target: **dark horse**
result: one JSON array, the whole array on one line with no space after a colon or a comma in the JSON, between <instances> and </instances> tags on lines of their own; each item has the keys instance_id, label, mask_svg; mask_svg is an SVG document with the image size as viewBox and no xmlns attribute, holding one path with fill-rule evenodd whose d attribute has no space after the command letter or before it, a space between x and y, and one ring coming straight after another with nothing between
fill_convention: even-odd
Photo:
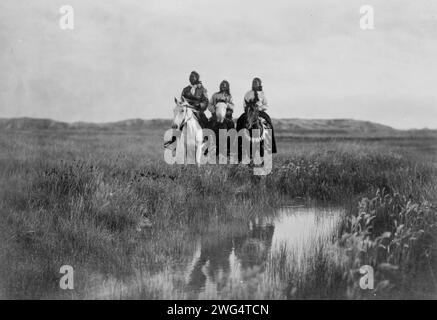
<instances>
[{"instance_id":1,"label":"dark horse","mask_svg":"<svg viewBox=\"0 0 437 320\"><path fill-rule=\"evenodd\" d=\"M270 149L273 154L277 152L272 122L268 114L263 111L259 111L256 105L256 101L246 101L246 106L245 111L240 117L237 121L237 130L238 132L243 129L247 129L249 133L245 136L251 142L255 143L260 143L260 156L263 157L264 155L264 149ZM242 147L242 143L241 139L238 139L238 158L241 163L243 152ZM260 130L259 131L259 136L254 136L252 130L256 129ZM252 149L252 143L251 143L250 150L250 159L253 160ZM269 138L269 133L271 135Z\"/></svg>"}]
</instances>

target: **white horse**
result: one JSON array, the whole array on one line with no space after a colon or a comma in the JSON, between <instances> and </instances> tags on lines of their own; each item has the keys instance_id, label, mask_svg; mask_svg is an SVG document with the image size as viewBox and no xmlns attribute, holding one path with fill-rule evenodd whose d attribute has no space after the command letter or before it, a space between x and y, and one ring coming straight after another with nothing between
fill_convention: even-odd
<instances>
[{"instance_id":1,"label":"white horse","mask_svg":"<svg viewBox=\"0 0 437 320\"><path fill-rule=\"evenodd\" d=\"M200 164L203 150L203 132L198 120L195 115L193 107L182 97L181 101L179 101L175 98L174 118L173 119L172 129L177 129L182 131L180 138L177 139L176 152L176 157L178 163L191 164Z\"/></svg>"},{"instance_id":2,"label":"white horse","mask_svg":"<svg viewBox=\"0 0 437 320\"><path fill-rule=\"evenodd\" d=\"M215 109L215 113L217 121L218 122L222 124L226 116L227 104L223 102L220 102L216 104Z\"/></svg>"}]
</instances>

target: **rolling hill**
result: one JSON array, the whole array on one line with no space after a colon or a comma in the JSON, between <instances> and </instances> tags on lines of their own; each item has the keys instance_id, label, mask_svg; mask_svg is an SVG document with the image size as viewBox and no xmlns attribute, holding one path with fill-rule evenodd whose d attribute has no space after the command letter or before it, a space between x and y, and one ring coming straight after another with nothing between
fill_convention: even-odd
<instances>
[{"instance_id":1,"label":"rolling hill","mask_svg":"<svg viewBox=\"0 0 437 320\"><path fill-rule=\"evenodd\" d=\"M49 119L27 118L0 118L0 130L73 130L77 129L88 130L139 130L155 128L157 129L162 128L169 127L171 122L170 120L158 119L149 120L135 119L126 120L115 122L101 123L79 122L70 123L57 121Z\"/></svg>"},{"instance_id":2,"label":"rolling hill","mask_svg":"<svg viewBox=\"0 0 437 320\"><path fill-rule=\"evenodd\" d=\"M273 119L276 132L280 135L324 135L347 136L396 136L408 134L409 135L435 135L437 130L400 130L384 125L372 122L348 119L299 119ZM140 130L163 130L170 127L171 120L167 119L156 119L150 120L136 119L132 119L115 122L101 123L78 122L70 123L57 121L49 119L25 118L0 118L0 130L23 130L27 131L38 130L97 130L110 131L115 130L119 131Z\"/></svg>"}]
</instances>

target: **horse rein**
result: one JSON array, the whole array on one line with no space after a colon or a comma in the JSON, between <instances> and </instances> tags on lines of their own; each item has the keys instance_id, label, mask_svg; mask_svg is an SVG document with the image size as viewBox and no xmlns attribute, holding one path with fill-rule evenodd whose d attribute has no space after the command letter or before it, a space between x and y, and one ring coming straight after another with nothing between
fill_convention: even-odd
<instances>
[{"instance_id":1,"label":"horse rein","mask_svg":"<svg viewBox=\"0 0 437 320\"><path fill-rule=\"evenodd\" d=\"M180 129L178 130L182 130L188 120L190 120L192 116L187 119L186 120L186 116L185 116L183 121L181 122ZM196 108L188 104L186 105L180 106L178 107L193 109L191 110L198 111Z\"/></svg>"}]
</instances>

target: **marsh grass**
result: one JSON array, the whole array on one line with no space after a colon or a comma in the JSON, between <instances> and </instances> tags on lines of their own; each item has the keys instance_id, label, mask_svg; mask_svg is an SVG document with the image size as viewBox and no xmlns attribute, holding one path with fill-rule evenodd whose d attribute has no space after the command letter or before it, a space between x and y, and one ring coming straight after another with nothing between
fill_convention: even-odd
<instances>
[{"instance_id":1,"label":"marsh grass","mask_svg":"<svg viewBox=\"0 0 437 320\"><path fill-rule=\"evenodd\" d=\"M299 143L280 154L275 160L272 173L266 177L254 176L248 167L239 165L194 167L166 165L161 158L161 140L158 132L125 134L95 133L8 132L1 136L0 177L0 204L1 252L0 278L7 298L83 298L88 285L84 277L79 277L75 293L63 293L58 291L59 267L65 264L75 265L79 275L97 273L121 279L138 271L138 264L145 264L151 274L156 274L173 260L184 259L187 250L195 250L181 245L191 233L202 232L204 224L226 230L232 225L246 221L255 214L271 212L286 199L297 197L341 203L349 202L384 191L371 200L363 200L358 210L352 210L339 228L339 237L330 241L316 241L308 254L305 272L290 268L292 257L285 257L285 253L271 259L269 268L277 276L274 280L278 287L265 286L254 290L256 298L370 298L356 288L356 273L350 275L362 262L376 266L378 282L384 287L377 292L398 292L402 297L415 292L409 278L419 279L425 275L428 293L435 292L435 279L429 281L431 273L435 275L435 204L437 170L435 163L399 153L399 148L391 150L378 144L366 144L355 142ZM161 297L159 290L141 286L140 292L142 297ZM219 297L245 297L244 290L233 286L236 290ZM371 225L360 226L369 216L374 217ZM368 243L367 252L362 254L362 243ZM380 256L380 245L386 247L384 255ZM389 272L396 273L395 279L388 276Z\"/></svg>"}]
</instances>

